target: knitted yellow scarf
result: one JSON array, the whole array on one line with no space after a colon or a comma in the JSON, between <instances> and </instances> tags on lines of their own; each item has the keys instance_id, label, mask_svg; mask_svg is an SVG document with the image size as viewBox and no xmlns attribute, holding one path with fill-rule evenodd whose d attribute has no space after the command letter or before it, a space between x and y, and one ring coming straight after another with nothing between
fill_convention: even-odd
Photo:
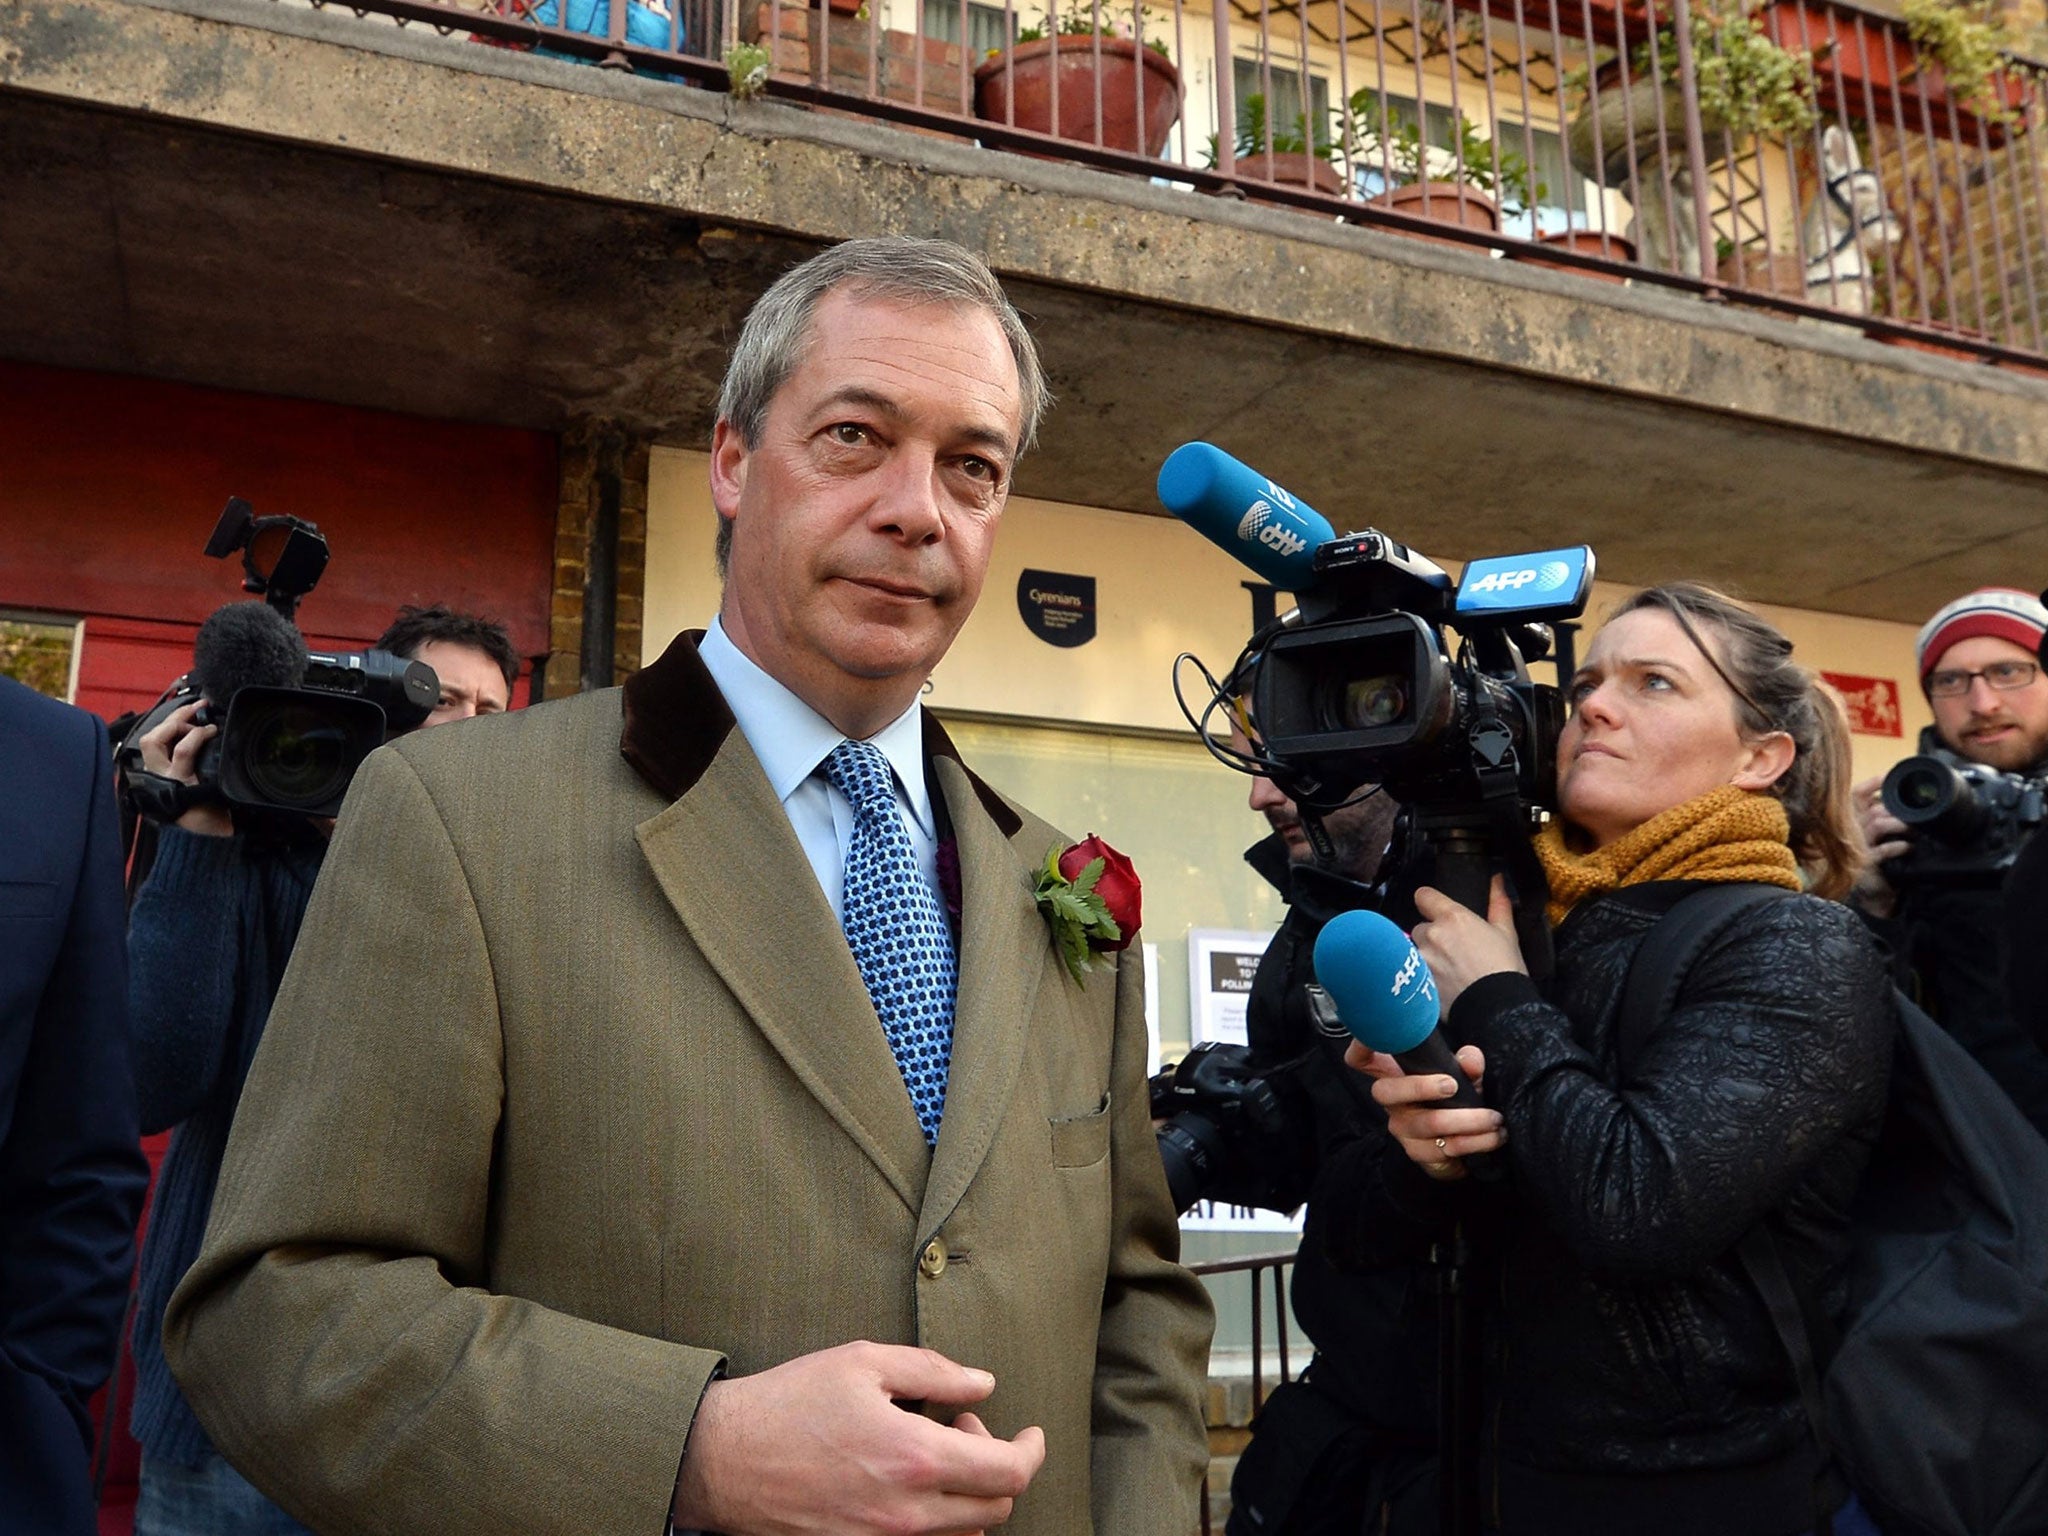
<instances>
[{"instance_id":1,"label":"knitted yellow scarf","mask_svg":"<svg viewBox=\"0 0 2048 1536\"><path fill-rule=\"evenodd\" d=\"M1779 885L1795 891L1803 888L1799 867L1789 844L1789 823L1782 804L1774 797L1725 785L1657 815L1605 847L1582 855L1566 847L1562 820L1554 818L1535 836L1534 846L1548 878L1551 895L1548 912L1554 926L1584 897L1657 880L1741 881Z\"/></svg>"}]
</instances>

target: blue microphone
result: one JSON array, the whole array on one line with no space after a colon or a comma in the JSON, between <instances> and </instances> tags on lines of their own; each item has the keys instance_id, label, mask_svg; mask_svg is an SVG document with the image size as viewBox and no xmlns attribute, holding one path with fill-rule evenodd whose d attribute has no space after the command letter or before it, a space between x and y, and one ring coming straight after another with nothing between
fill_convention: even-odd
<instances>
[{"instance_id":1,"label":"blue microphone","mask_svg":"<svg viewBox=\"0 0 2048 1536\"><path fill-rule=\"evenodd\" d=\"M1483 1102L1438 1028L1440 1005L1436 983L1420 953L1399 927L1377 912L1356 910L1339 913L1322 928L1314 947L1314 968L1318 982L1330 996L1346 1029L1367 1048L1392 1056L1408 1075L1444 1075L1458 1084L1458 1093L1442 1107L1483 1107Z\"/></svg>"},{"instance_id":2,"label":"blue microphone","mask_svg":"<svg viewBox=\"0 0 2048 1536\"><path fill-rule=\"evenodd\" d=\"M1313 561L1315 550L1335 536L1329 521L1278 485L1215 446L1200 441L1183 444L1168 456L1157 477L1157 493L1162 505L1272 585L1290 593L1306 592L1316 583Z\"/></svg>"}]
</instances>

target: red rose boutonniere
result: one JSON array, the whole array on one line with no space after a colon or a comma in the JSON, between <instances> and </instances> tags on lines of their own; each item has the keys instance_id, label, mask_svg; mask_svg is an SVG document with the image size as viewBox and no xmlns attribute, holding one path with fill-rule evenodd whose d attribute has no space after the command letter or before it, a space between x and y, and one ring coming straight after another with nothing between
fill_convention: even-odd
<instances>
[{"instance_id":1,"label":"red rose boutonniere","mask_svg":"<svg viewBox=\"0 0 2048 1536\"><path fill-rule=\"evenodd\" d=\"M1060 957L1077 983L1084 981L1089 970L1111 964L1097 957L1126 949L1136 936L1141 922L1141 884L1129 859L1093 834L1065 850L1051 849L1035 883L1035 897L1050 926Z\"/></svg>"}]
</instances>

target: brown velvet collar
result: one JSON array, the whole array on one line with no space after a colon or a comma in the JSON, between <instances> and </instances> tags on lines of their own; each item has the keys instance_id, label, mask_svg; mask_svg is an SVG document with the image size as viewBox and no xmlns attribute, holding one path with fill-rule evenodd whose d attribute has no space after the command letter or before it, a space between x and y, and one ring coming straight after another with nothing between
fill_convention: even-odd
<instances>
[{"instance_id":1,"label":"brown velvet collar","mask_svg":"<svg viewBox=\"0 0 2048 1536\"><path fill-rule=\"evenodd\" d=\"M696 650L704 631L692 630L679 635L656 661L630 676L623 688L622 756L656 791L673 801L689 791L709 766L735 724L734 716ZM946 756L961 767L985 810L1006 838L1016 836L1023 822L998 794L968 768L937 719L928 710L923 713L923 742L927 760Z\"/></svg>"}]
</instances>

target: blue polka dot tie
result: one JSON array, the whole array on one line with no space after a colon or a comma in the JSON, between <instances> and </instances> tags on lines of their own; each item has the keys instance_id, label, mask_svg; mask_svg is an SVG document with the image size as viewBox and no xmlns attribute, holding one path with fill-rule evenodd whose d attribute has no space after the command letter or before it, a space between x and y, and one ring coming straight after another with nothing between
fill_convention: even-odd
<instances>
[{"instance_id":1,"label":"blue polka dot tie","mask_svg":"<svg viewBox=\"0 0 2048 1536\"><path fill-rule=\"evenodd\" d=\"M937 893L923 875L898 808L891 767L872 743L845 741L831 752L823 765L827 777L853 807L856 822L845 857L842 903L842 928L905 1082L928 1147L936 1142L947 1087L957 971L953 934Z\"/></svg>"}]
</instances>

